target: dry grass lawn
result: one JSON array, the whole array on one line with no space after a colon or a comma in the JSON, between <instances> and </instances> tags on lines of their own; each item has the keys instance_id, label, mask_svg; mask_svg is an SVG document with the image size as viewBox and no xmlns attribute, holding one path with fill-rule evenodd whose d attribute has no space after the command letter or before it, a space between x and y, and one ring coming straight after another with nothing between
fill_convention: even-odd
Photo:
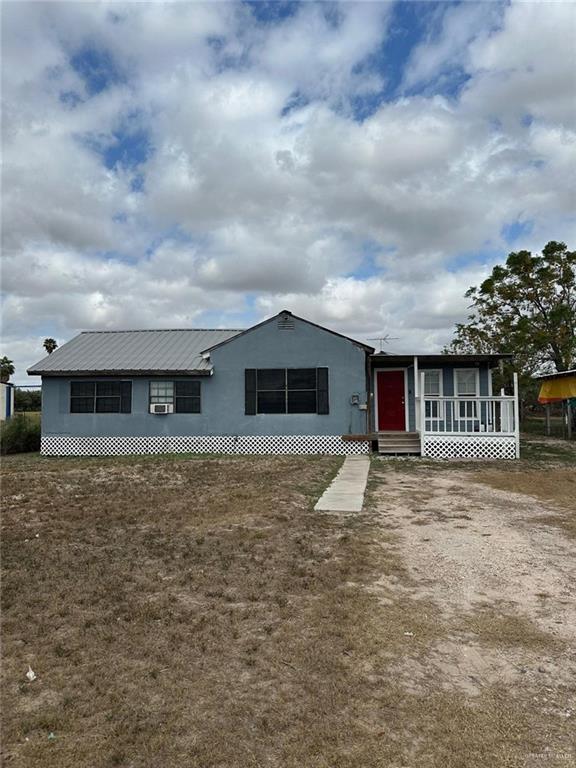
<instances>
[{"instance_id":1,"label":"dry grass lawn","mask_svg":"<svg viewBox=\"0 0 576 768\"><path fill-rule=\"evenodd\" d=\"M567 637L489 600L468 610L443 610L450 601L429 587L435 574L418 572L419 559L405 545L404 533L433 542L434 530L459 533L478 515L474 502L434 513L430 502L431 477L450 477L450 467L402 472L394 464L375 467L367 509L355 516L314 513L313 504L340 466L341 459L292 457L76 459L66 460L16 456L3 461L2 607L3 611L2 763L13 768L406 768L553 768L570 765L570 716L576 689L537 672L509 678L496 663L496 678L470 689L447 669L465 645L511 659L538 659L550 669L569 652ZM36 681L26 681L28 665L37 673ZM402 518L403 503L412 505L407 519Z\"/></svg>"}]
</instances>

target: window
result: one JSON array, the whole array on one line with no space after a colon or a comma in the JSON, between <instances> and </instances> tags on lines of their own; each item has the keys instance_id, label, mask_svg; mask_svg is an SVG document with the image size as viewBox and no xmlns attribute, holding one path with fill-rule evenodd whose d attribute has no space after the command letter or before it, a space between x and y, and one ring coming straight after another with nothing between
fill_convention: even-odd
<instances>
[{"instance_id":1,"label":"window","mask_svg":"<svg viewBox=\"0 0 576 768\"><path fill-rule=\"evenodd\" d=\"M454 373L455 379L454 387L456 396L463 398L474 398L479 394L478 389L478 382L479 373L477 369L456 369ZM456 414L458 429L455 431L476 431L478 416L477 402L464 401L459 403Z\"/></svg>"},{"instance_id":2,"label":"window","mask_svg":"<svg viewBox=\"0 0 576 768\"><path fill-rule=\"evenodd\" d=\"M190 380L177 380L175 381L150 381L150 404L166 403L174 405L174 411L177 413L201 413L201 385L200 381Z\"/></svg>"},{"instance_id":3,"label":"window","mask_svg":"<svg viewBox=\"0 0 576 768\"><path fill-rule=\"evenodd\" d=\"M174 393L174 382L170 381L150 381L150 404L168 403L173 405Z\"/></svg>"},{"instance_id":4,"label":"window","mask_svg":"<svg viewBox=\"0 0 576 768\"><path fill-rule=\"evenodd\" d=\"M245 369L245 411L246 415L267 414L329 414L328 389L328 368L306 368L294 369L276 368L274 369Z\"/></svg>"},{"instance_id":5,"label":"window","mask_svg":"<svg viewBox=\"0 0 576 768\"><path fill-rule=\"evenodd\" d=\"M457 369L455 372L455 395L459 397L476 397L478 394L478 371L475 369Z\"/></svg>"},{"instance_id":6,"label":"window","mask_svg":"<svg viewBox=\"0 0 576 768\"><path fill-rule=\"evenodd\" d=\"M105 381L75 381L70 384L70 413L131 413L132 381L107 380Z\"/></svg>"},{"instance_id":7,"label":"window","mask_svg":"<svg viewBox=\"0 0 576 768\"><path fill-rule=\"evenodd\" d=\"M442 396L443 387L442 386L442 370L439 369L435 370L424 370L424 397L438 397ZM442 410L440 401L425 401L425 418L439 420Z\"/></svg>"},{"instance_id":8,"label":"window","mask_svg":"<svg viewBox=\"0 0 576 768\"><path fill-rule=\"evenodd\" d=\"M424 370L424 394L433 397L442 395L442 370Z\"/></svg>"},{"instance_id":9,"label":"window","mask_svg":"<svg viewBox=\"0 0 576 768\"><path fill-rule=\"evenodd\" d=\"M200 413L201 409L201 402L200 391L201 385L199 381L187 381L183 380L174 382L175 406L175 412L180 413Z\"/></svg>"}]
</instances>

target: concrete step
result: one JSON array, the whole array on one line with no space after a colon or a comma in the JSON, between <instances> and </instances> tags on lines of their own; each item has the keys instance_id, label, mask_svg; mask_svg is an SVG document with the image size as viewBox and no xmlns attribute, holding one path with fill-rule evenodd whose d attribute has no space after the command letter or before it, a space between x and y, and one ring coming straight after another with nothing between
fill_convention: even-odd
<instances>
[{"instance_id":1,"label":"concrete step","mask_svg":"<svg viewBox=\"0 0 576 768\"><path fill-rule=\"evenodd\" d=\"M419 432L399 431L381 431L377 433L379 438L395 437L402 438L419 438Z\"/></svg>"},{"instance_id":2,"label":"concrete step","mask_svg":"<svg viewBox=\"0 0 576 768\"><path fill-rule=\"evenodd\" d=\"M421 448L421 444L419 443L378 443L378 448L380 452L385 450L390 451L404 450L413 451L419 452Z\"/></svg>"},{"instance_id":3,"label":"concrete step","mask_svg":"<svg viewBox=\"0 0 576 768\"><path fill-rule=\"evenodd\" d=\"M416 436L410 435L407 437L402 437L393 435L383 436L380 435L378 438L378 443L401 444L413 444L420 443L420 438L417 434Z\"/></svg>"},{"instance_id":4,"label":"concrete step","mask_svg":"<svg viewBox=\"0 0 576 768\"><path fill-rule=\"evenodd\" d=\"M421 451L420 435L416 432L408 432L388 431L378 433L378 452L385 455L406 454L420 455Z\"/></svg>"},{"instance_id":5,"label":"concrete step","mask_svg":"<svg viewBox=\"0 0 576 768\"><path fill-rule=\"evenodd\" d=\"M395 455L399 454L416 455L420 455L421 452L420 445L416 446L398 446L394 447L386 446L379 446L378 453L382 455Z\"/></svg>"}]
</instances>

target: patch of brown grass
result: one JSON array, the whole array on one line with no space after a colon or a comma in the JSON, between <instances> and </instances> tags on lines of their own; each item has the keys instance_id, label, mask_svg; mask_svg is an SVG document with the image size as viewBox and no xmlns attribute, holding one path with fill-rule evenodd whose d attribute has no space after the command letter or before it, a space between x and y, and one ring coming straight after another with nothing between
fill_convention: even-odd
<instances>
[{"instance_id":1,"label":"patch of brown grass","mask_svg":"<svg viewBox=\"0 0 576 768\"><path fill-rule=\"evenodd\" d=\"M552 651L558 648L560 644L557 638L542 630L526 617L516 613L507 613L504 609L499 610L497 606L492 605L489 607L481 608L467 615L461 616L458 621L458 630L471 633L477 637L478 642L485 643L504 648L514 646L532 649L545 649Z\"/></svg>"},{"instance_id":2,"label":"patch of brown grass","mask_svg":"<svg viewBox=\"0 0 576 768\"><path fill-rule=\"evenodd\" d=\"M524 694L492 688L474 699L432 690L423 695L406 692L392 673L398 660L421 654L448 629L435 605L417 599L391 533L382 529L370 511L348 517L315 513L312 504L339 468L339 459L290 457L262 458L53 460L17 457L4 463L3 602L3 747L5 764L19 768L123 767L128 768L377 768L410 765L426 768L480 768L524 765L526 755L563 742L557 718ZM29 663L39 676L32 684L24 678Z\"/></svg>"},{"instance_id":3,"label":"patch of brown grass","mask_svg":"<svg viewBox=\"0 0 576 768\"><path fill-rule=\"evenodd\" d=\"M545 502L552 503L552 514L538 517L537 522L559 526L572 537L576 538L576 467L573 468L552 468L535 472L520 471L512 469L508 471L499 470L485 471L474 475L474 481L479 482L497 489L527 495Z\"/></svg>"}]
</instances>

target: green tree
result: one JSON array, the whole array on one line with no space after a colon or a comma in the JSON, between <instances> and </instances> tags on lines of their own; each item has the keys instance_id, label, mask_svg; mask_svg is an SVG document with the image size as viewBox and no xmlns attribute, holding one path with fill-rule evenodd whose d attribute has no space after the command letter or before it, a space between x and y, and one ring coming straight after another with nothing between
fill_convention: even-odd
<instances>
[{"instance_id":1,"label":"green tree","mask_svg":"<svg viewBox=\"0 0 576 768\"><path fill-rule=\"evenodd\" d=\"M465 295L473 301L467 323L457 324L454 339L444 351L454 353L468 353L513 352L518 370L527 378L538 371L564 371L573 368L576 363L576 251L568 251L567 244L551 241L544 248L541 255L533 255L528 250L510 253L504 266L495 266L490 276L478 287L471 287Z\"/></svg>"},{"instance_id":2,"label":"green tree","mask_svg":"<svg viewBox=\"0 0 576 768\"><path fill-rule=\"evenodd\" d=\"M0 381L5 382L9 380L10 376L14 374L15 370L12 360L4 356L0 360Z\"/></svg>"},{"instance_id":3,"label":"green tree","mask_svg":"<svg viewBox=\"0 0 576 768\"><path fill-rule=\"evenodd\" d=\"M20 412L37 412L41 411L41 389L26 389L15 387L14 402L15 411Z\"/></svg>"},{"instance_id":4,"label":"green tree","mask_svg":"<svg viewBox=\"0 0 576 768\"><path fill-rule=\"evenodd\" d=\"M46 351L49 355L58 347L58 344L55 339L51 338L46 338L43 343L43 345Z\"/></svg>"}]
</instances>

